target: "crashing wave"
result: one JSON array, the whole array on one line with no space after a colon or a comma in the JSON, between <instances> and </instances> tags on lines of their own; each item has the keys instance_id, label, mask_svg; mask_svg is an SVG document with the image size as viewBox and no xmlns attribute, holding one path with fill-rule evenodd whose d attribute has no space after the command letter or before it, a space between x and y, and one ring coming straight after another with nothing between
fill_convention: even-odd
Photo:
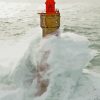
<instances>
[{"instance_id":1,"label":"crashing wave","mask_svg":"<svg viewBox=\"0 0 100 100\"><path fill-rule=\"evenodd\" d=\"M89 44L87 39L81 36L71 33L64 33L60 36L49 36L43 39L39 36L33 40L29 48L22 59L21 59L14 72L13 75L18 88L13 92L9 93L7 96L0 98L0 100L84 100L99 100L100 98L99 91L100 93L100 88L99 86L100 80L96 77L89 74L85 74L84 75L83 70L89 63L89 62L93 57L92 50L88 48Z\"/></svg>"}]
</instances>

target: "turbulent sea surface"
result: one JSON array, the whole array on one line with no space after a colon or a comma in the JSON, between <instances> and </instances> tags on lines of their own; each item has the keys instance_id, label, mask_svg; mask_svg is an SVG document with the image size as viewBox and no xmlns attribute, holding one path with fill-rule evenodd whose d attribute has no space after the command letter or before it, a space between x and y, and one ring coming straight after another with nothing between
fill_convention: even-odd
<instances>
[{"instance_id":1,"label":"turbulent sea surface","mask_svg":"<svg viewBox=\"0 0 100 100\"><path fill-rule=\"evenodd\" d=\"M1 0L0 3L0 89L2 90L6 90L5 94L7 91L12 90L17 87L15 85L14 83L11 87L7 85L11 84L9 83L13 83L10 76L11 76L17 65L23 57L25 53L28 49L31 42L35 37L34 37L38 32L38 34L42 32L40 27L39 25L40 21L39 16L37 13L44 9L44 0L35 0L31 1L23 0L19 2L16 0L15 2L11 0ZM72 33L74 33L78 35L81 35L77 38L74 39L78 39L81 38L80 36L84 36L85 37L89 40L90 44L89 48L91 48L97 51L96 56L92 59L90 63L87 67L91 70L98 73L100 72L100 33L99 35L100 29L100 4L99 0L69 0L56 0L57 4L57 8L59 8L61 13L61 27L60 29L62 33L71 33L73 37L77 35L73 35ZM3 91L0 91L0 99L2 94L3 97ZM80 50L82 49L78 47ZM85 43L81 44L84 45L84 44ZM99 74L96 75L99 76ZM6 100L8 99L3 99Z\"/></svg>"},{"instance_id":2,"label":"turbulent sea surface","mask_svg":"<svg viewBox=\"0 0 100 100\"><path fill-rule=\"evenodd\" d=\"M100 63L100 33L99 35L100 29L100 22L99 24L100 16L100 4L99 0L83 0L85 1L79 0L73 0L67 1L69 0L64 0L62 1L58 0L57 5L57 6L60 10L61 14L61 30L65 31L64 32L68 31L70 32L74 32L78 34L86 36L89 39L90 43L90 47L94 49L98 52L95 58L91 61L91 65L89 65L89 67L99 69ZM39 16L37 13L43 9L44 9L44 4L43 0L38 0L27 2L27 1L25 2L22 0L22 2L17 2L19 1L14 2L9 0L8 1L2 2L0 2L0 40L8 38L6 39L8 39L12 37L15 39L18 39L28 33L27 32L27 31L34 28L35 27L39 26Z\"/></svg>"},{"instance_id":3,"label":"turbulent sea surface","mask_svg":"<svg viewBox=\"0 0 100 100\"><path fill-rule=\"evenodd\" d=\"M89 0L85 1L87 0L81 1L83 0L79 0L73 3L69 4L69 8L67 5L68 4L66 1L66 7L67 8L63 9L64 14L62 14L62 18L63 28L64 31L71 31L76 33L82 35L86 36L89 40L90 42L90 47L94 49L98 52L96 56L91 62L91 63L90 67L94 69L100 70L100 22L99 24L100 18L100 2L97 0Z\"/></svg>"}]
</instances>

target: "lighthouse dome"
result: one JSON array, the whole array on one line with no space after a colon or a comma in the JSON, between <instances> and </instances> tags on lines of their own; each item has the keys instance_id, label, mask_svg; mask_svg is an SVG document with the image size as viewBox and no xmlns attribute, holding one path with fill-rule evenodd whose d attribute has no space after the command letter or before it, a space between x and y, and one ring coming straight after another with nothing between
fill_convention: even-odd
<instances>
[{"instance_id":1,"label":"lighthouse dome","mask_svg":"<svg viewBox=\"0 0 100 100\"><path fill-rule=\"evenodd\" d=\"M55 1L53 0L46 0L46 4L45 2L46 6L46 13L51 13L49 14L54 13L55 13Z\"/></svg>"}]
</instances>

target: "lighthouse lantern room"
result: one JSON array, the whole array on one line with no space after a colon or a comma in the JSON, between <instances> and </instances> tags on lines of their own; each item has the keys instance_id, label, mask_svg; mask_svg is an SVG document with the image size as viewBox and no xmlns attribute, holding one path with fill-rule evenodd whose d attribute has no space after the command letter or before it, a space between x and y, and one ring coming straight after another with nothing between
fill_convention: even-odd
<instances>
[{"instance_id":1,"label":"lighthouse lantern room","mask_svg":"<svg viewBox=\"0 0 100 100\"><path fill-rule=\"evenodd\" d=\"M46 4L46 13L51 13L49 14L55 13L55 1L53 0L47 0L45 4Z\"/></svg>"},{"instance_id":2,"label":"lighthouse lantern room","mask_svg":"<svg viewBox=\"0 0 100 100\"><path fill-rule=\"evenodd\" d=\"M52 34L57 30L59 29L60 25L60 14L59 10L55 9L55 1L53 0L46 0L45 5L46 3L46 11L38 14L40 14L40 24L43 32L41 33L43 33L43 37L48 36L46 35Z\"/></svg>"}]
</instances>

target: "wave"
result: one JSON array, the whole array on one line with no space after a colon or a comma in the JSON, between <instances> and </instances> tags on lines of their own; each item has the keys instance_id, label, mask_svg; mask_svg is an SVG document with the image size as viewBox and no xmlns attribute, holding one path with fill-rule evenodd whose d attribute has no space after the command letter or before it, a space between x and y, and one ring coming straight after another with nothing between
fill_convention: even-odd
<instances>
[{"instance_id":1,"label":"wave","mask_svg":"<svg viewBox=\"0 0 100 100\"><path fill-rule=\"evenodd\" d=\"M59 37L55 36L49 36L43 39L42 39L40 35L35 37L29 47L27 51L17 65L12 74L13 78L14 79L17 86L17 88L13 91L7 95L5 96L1 96L0 100L84 100L82 99L89 100L93 100L97 98L99 98L99 88L95 87L98 83L99 85L99 80L93 76L90 75L86 73L86 74L83 73L83 69L88 65L90 60L92 59L94 55L91 49L89 49L89 42L85 37L77 35L73 33L62 33ZM94 82L97 81L97 84Z\"/></svg>"}]
</instances>

